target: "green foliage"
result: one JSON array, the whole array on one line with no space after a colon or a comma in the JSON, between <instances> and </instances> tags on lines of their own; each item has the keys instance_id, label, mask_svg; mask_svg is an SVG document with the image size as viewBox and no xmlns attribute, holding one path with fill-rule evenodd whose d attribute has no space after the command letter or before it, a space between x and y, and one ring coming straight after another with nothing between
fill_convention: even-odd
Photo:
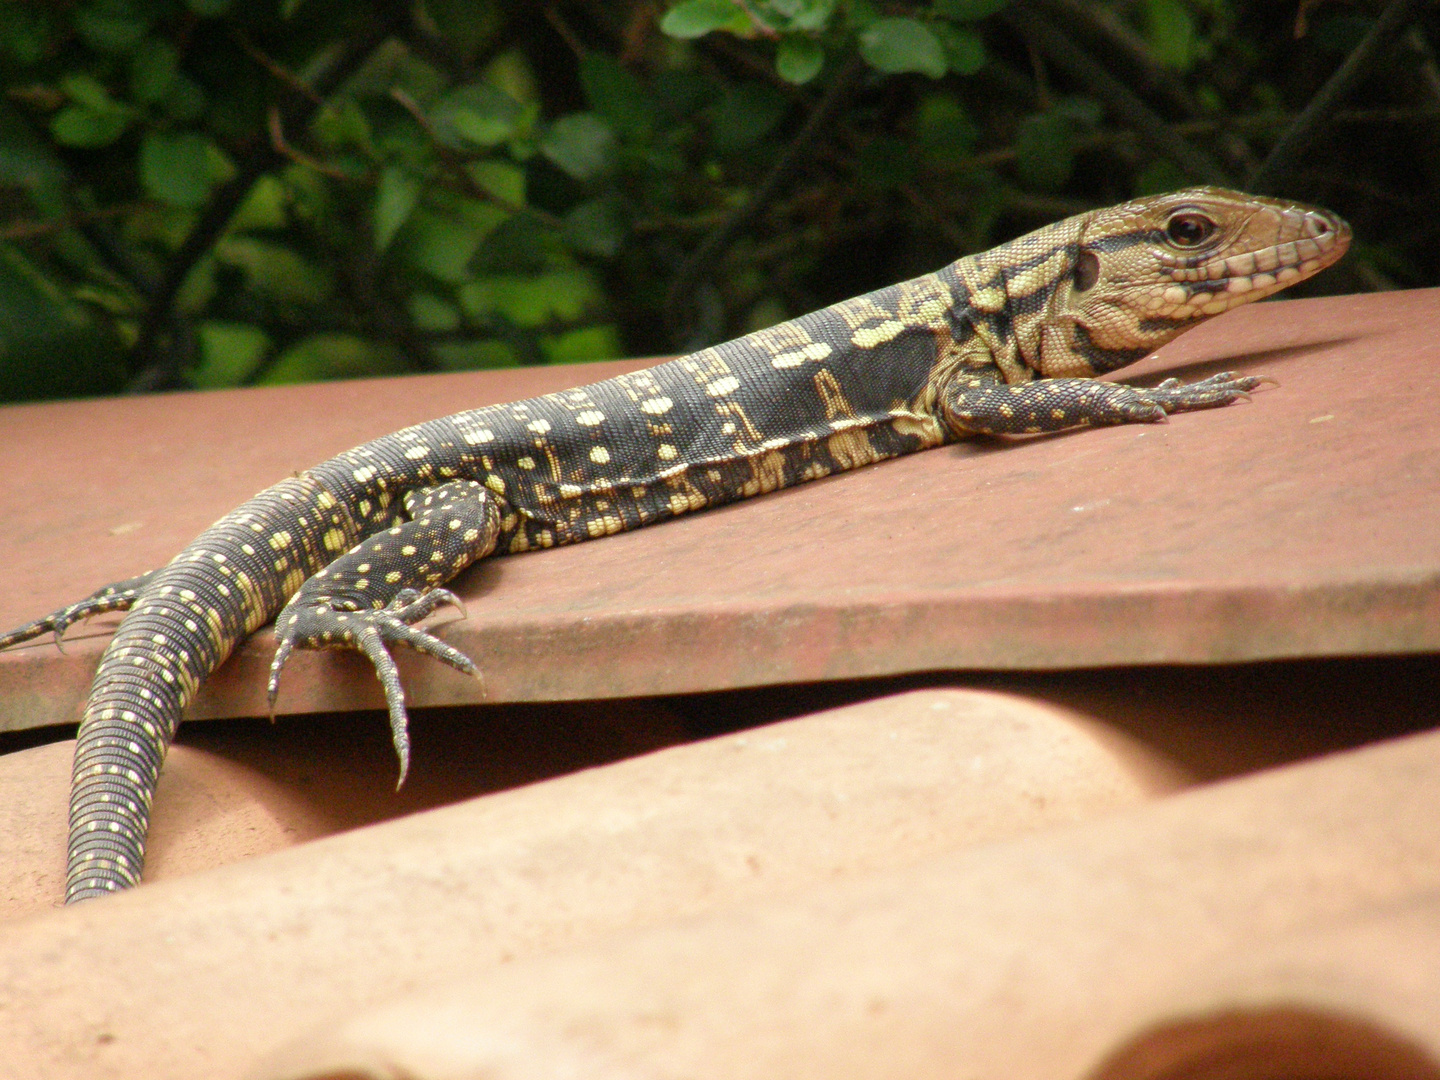
<instances>
[{"instance_id":1,"label":"green foliage","mask_svg":"<svg viewBox=\"0 0 1440 1080\"><path fill-rule=\"evenodd\" d=\"M662 18L660 24L661 30L673 37L683 39L697 38L716 30L727 30L737 33L744 33L751 28L751 20L743 8L733 0L683 0L668 10Z\"/></svg>"},{"instance_id":2,"label":"green foliage","mask_svg":"<svg viewBox=\"0 0 1440 1080\"><path fill-rule=\"evenodd\" d=\"M263 329L252 324L206 321L197 327L200 357L198 364L186 373L187 381L196 388L216 388L238 385L248 380L259 368L271 346L271 341Z\"/></svg>"},{"instance_id":3,"label":"green foliage","mask_svg":"<svg viewBox=\"0 0 1440 1080\"><path fill-rule=\"evenodd\" d=\"M943 77L947 69L945 50L938 37L923 23L913 18L880 18L869 24L859 35L859 52L866 62L878 71L888 74L918 72L935 79Z\"/></svg>"},{"instance_id":4,"label":"green foliage","mask_svg":"<svg viewBox=\"0 0 1440 1080\"><path fill-rule=\"evenodd\" d=\"M389 246L399 228L409 219L419 202L422 189L421 178L411 173L400 165L387 165L380 173L373 209L375 248L382 252Z\"/></svg>"},{"instance_id":5,"label":"green foliage","mask_svg":"<svg viewBox=\"0 0 1440 1080\"><path fill-rule=\"evenodd\" d=\"M605 121L590 113L575 113L558 118L549 128L538 146L542 153L561 169L575 179L582 182L592 180L610 168L614 159L616 140L613 130Z\"/></svg>"},{"instance_id":6,"label":"green foliage","mask_svg":"<svg viewBox=\"0 0 1440 1080\"><path fill-rule=\"evenodd\" d=\"M103 392L116 376L119 358L118 343L106 335L103 319L91 313L85 304L68 296L14 248L0 247L0 325L6 329L0 351L0 398L11 400ZM54 363L58 356L64 363Z\"/></svg>"},{"instance_id":7,"label":"green foliage","mask_svg":"<svg viewBox=\"0 0 1440 1080\"><path fill-rule=\"evenodd\" d=\"M355 335L334 333L323 333L308 336L283 351L259 380L262 384L272 385L395 373L404 370L403 362L395 349Z\"/></svg>"},{"instance_id":8,"label":"green foliage","mask_svg":"<svg viewBox=\"0 0 1440 1080\"><path fill-rule=\"evenodd\" d=\"M1228 0L1105 0L1093 5L996 0L661 0L661 6L553 3L542 20L531 0L85 0L64 4L10 0L0 13L0 401L178 386L211 387L657 354L722 339L923 271L1070 212L1196 181L1161 145L1129 128L1097 80L1072 71L1016 29L1019 9L1046 17L1157 118L1241 183L1374 22L1369 9L1316 5L1298 41L1287 9ZM1373 112L1335 118L1285 189L1347 213L1368 241L1322 288L1432 284L1440 275L1440 224L1430 211L1440 170L1431 45L1440 13L1428 12L1347 107ZM832 97L839 106L811 127L817 104Z\"/></svg>"},{"instance_id":9,"label":"green foliage","mask_svg":"<svg viewBox=\"0 0 1440 1080\"><path fill-rule=\"evenodd\" d=\"M147 192L157 199L173 206L196 209L207 201L213 179L209 143L204 137L192 132L171 133L150 130L142 137L139 158L140 180Z\"/></svg>"},{"instance_id":10,"label":"green foliage","mask_svg":"<svg viewBox=\"0 0 1440 1080\"><path fill-rule=\"evenodd\" d=\"M779 75L787 82L799 85L809 82L819 74L824 64L824 50L822 45L812 38L796 35L788 35L779 43L776 53L776 68Z\"/></svg>"},{"instance_id":11,"label":"green foliage","mask_svg":"<svg viewBox=\"0 0 1440 1080\"><path fill-rule=\"evenodd\" d=\"M1197 47L1194 20L1186 5L1179 0L1147 0L1144 7L1146 36L1158 61L1166 66L1183 71L1189 69L1195 61Z\"/></svg>"},{"instance_id":12,"label":"green foliage","mask_svg":"<svg viewBox=\"0 0 1440 1080\"><path fill-rule=\"evenodd\" d=\"M958 22L970 22L982 20L1000 11L1008 4L1010 0L935 0L934 9L939 16Z\"/></svg>"}]
</instances>

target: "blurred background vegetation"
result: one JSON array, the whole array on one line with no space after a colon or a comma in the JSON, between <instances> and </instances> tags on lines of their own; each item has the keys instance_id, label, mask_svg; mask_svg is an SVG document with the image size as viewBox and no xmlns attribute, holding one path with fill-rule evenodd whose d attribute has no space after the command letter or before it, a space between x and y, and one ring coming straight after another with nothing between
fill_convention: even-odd
<instances>
[{"instance_id":1,"label":"blurred background vegetation","mask_svg":"<svg viewBox=\"0 0 1440 1080\"><path fill-rule=\"evenodd\" d=\"M925 271L1072 212L1199 181L1321 202L1357 228L1355 253L1310 288L1338 292L1433 285L1440 281L1440 77L1434 51L1440 16L1422 0L1262 2L1196 0L163 0L0 0L0 401L666 354L714 342Z\"/></svg>"}]
</instances>

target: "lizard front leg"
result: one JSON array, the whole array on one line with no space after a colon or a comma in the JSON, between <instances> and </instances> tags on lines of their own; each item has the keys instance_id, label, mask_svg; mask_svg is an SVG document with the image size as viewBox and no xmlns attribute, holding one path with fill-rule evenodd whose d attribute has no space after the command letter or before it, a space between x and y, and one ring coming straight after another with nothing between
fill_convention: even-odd
<instances>
[{"instance_id":1,"label":"lizard front leg","mask_svg":"<svg viewBox=\"0 0 1440 1080\"><path fill-rule=\"evenodd\" d=\"M478 669L468 656L412 625L446 603L459 606L459 599L441 585L494 549L502 517L498 497L476 481L458 481L407 493L403 502L410 519L369 537L307 580L276 619L277 649L269 676L268 697L273 712L282 668L294 648L338 648L362 651L370 660L385 691L394 745L400 762L399 787L408 772L409 744L404 692L389 647L398 643L433 657L465 673L478 676Z\"/></svg>"},{"instance_id":2,"label":"lizard front leg","mask_svg":"<svg viewBox=\"0 0 1440 1080\"><path fill-rule=\"evenodd\" d=\"M1192 384L1182 384L1176 379L1168 379L1153 388L1142 388L1081 378L1052 378L1017 384L1005 384L997 372L965 370L943 388L938 400L944 421L957 438L975 434L1008 435L1053 432L1079 426L1099 426L1163 421L1168 413L1218 407L1244 399L1266 378L1225 372Z\"/></svg>"}]
</instances>

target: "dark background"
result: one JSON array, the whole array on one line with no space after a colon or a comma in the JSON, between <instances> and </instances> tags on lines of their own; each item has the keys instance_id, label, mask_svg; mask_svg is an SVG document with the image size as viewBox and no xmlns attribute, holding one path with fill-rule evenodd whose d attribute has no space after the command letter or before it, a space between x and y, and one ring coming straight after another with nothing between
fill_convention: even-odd
<instances>
[{"instance_id":1,"label":"dark background","mask_svg":"<svg viewBox=\"0 0 1440 1080\"><path fill-rule=\"evenodd\" d=\"M656 355L715 342L922 272L1075 211L1205 181L1327 205L1356 227L1352 255L1301 290L1312 294L1430 286L1440 281L1440 77L1434 51L1440 16L1421 0L1286 3L1221 0L946 0L882 3L865 0L417 0L8 0L0 19L0 401Z\"/></svg>"}]
</instances>

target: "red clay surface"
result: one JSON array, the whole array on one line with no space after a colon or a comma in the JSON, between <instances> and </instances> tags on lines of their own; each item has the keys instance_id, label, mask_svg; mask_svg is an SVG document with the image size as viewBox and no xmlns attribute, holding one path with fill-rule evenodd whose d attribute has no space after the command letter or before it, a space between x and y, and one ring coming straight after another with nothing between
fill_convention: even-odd
<instances>
[{"instance_id":1,"label":"red clay surface","mask_svg":"<svg viewBox=\"0 0 1440 1080\"><path fill-rule=\"evenodd\" d=\"M1279 380L1248 404L1151 425L940 449L601 542L485 562L457 580L470 617L441 617L441 636L478 659L484 686L429 661L400 657L411 705L569 699L685 692L940 669L1021 669L1429 651L1440 649L1440 431L1440 289L1255 305L1210 322L1120 376L1148 383L1170 373L1191 380L1231 367ZM10 627L168 559L204 527L264 486L361 441L436 415L603 378L641 363L626 363L22 406L0 410L6 513L0 520L0 625ZM74 721L116 615L72 630L63 655L45 641L0 654L0 729ZM362 661L346 654L303 654L288 666L279 709L298 712L376 707L380 690ZM191 716L260 715L272 640L263 630L206 684Z\"/></svg>"}]
</instances>

